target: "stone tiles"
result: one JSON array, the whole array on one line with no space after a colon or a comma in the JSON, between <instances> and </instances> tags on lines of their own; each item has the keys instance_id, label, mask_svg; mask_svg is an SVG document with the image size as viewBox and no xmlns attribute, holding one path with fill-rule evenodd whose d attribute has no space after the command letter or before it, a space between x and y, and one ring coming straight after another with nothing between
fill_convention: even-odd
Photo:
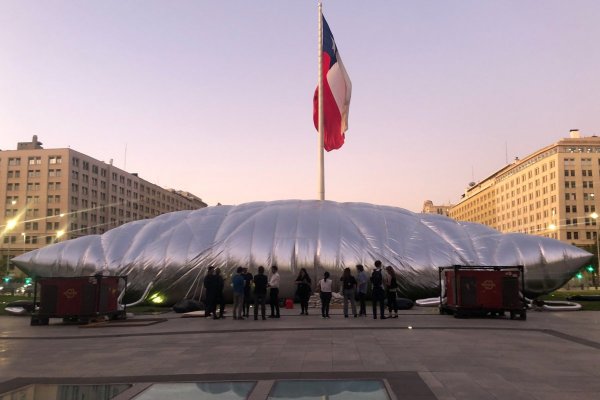
<instances>
[{"instance_id":1,"label":"stone tiles","mask_svg":"<svg viewBox=\"0 0 600 400\"><path fill-rule=\"evenodd\" d=\"M401 312L399 319L344 318L338 309L329 321L321 319L314 310L309 316L300 316L297 309L282 311L282 319L249 320L185 318L173 313L151 316L134 316L137 326L114 323L102 328L62 325L60 320L51 320L51 326L29 326L29 317L0 317L0 393L27 383L153 382L203 380L258 380L326 378L354 379L380 377L386 381L397 399L551 400L556 399L585 400L600 399L600 312L530 312L526 321L503 319L460 319L439 315L433 308L416 308ZM160 323L143 323L150 318L156 318Z\"/></svg>"}]
</instances>

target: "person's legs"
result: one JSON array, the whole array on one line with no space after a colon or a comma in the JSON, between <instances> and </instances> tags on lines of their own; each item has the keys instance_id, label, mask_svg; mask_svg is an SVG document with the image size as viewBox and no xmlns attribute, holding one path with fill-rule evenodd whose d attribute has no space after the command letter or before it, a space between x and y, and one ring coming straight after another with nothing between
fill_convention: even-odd
<instances>
[{"instance_id":1,"label":"person's legs","mask_svg":"<svg viewBox=\"0 0 600 400\"><path fill-rule=\"evenodd\" d=\"M255 293L254 300L254 320L257 320L258 318L258 311L259 299L259 295L256 295ZM264 305L263 307L263 316L264 314Z\"/></svg>"},{"instance_id":2,"label":"person's legs","mask_svg":"<svg viewBox=\"0 0 600 400\"><path fill-rule=\"evenodd\" d=\"M243 309L244 296L243 293L234 293L234 298L233 313L234 319L242 319Z\"/></svg>"},{"instance_id":3,"label":"person's legs","mask_svg":"<svg viewBox=\"0 0 600 400\"><path fill-rule=\"evenodd\" d=\"M348 304L349 300L348 293L345 289L343 292L343 307L344 317L348 318Z\"/></svg>"},{"instance_id":4,"label":"person's legs","mask_svg":"<svg viewBox=\"0 0 600 400\"><path fill-rule=\"evenodd\" d=\"M325 293L326 297L325 296L326 303L325 310L325 314L326 318L329 318L329 312L330 302L332 297L332 293L330 291L329 293Z\"/></svg>"},{"instance_id":5,"label":"person's legs","mask_svg":"<svg viewBox=\"0 0 600 400\"><path fill-rule=\"evenodd\" d=\"M351 306L353 316L356 317L357 315L356 305L355 298L355 294L353 289L349 294L349 298Z\"/></svg>"},{"instance_id":6,"label":"person's legs","mask_svg":"<svg viewBox=\"0 0 600 400\"><path fill-rule=\"evenodd\" d=\"M209 317L214 311L213 309L214 305L214 296L211 294L207 294L205 300L205 317Z\"/></svg>"},{"instance_id":7,"label":"person's legs","mask_svg":"<svg viewBox=\"0 0 600 400\"><path fill-rule=\"evenodd\" d=\"M243 312L244 315L242 316L249 317L249 309L252 302L252 300L249 290L248 292L244 292Z\"/></svg>"},{"instance_id":8,"label":"person's legs","mask_svg":"<svg viewBox=\"0 0 600 400\"><path fill-rule=\"evenodd\" d=\"M321 307L322 317L324 318L326 317L325 308L325 293L321 292L320 295L321 303Z\"/></svg>"},{"instance_id":9,"label":"person's legs","mask_svg":"<svg viewBox=\"0 0 600 400\"><path fill-rule=\"evenodd\" d=\"M275 317L275 304L278 302L276 289L272 288L271 288L269 293L270 299L270 304L271 312L270 317Z\"/></svg>"},{"instance_id":10,"label":"person's legs","mask_svg":"<svg viewBox=\"0 0 600 400\"><path fill-rule=\"evenodd\" d=\"M266 301L266 294L262 294L261 296L260 294L261 313L262 319L265 320L266 318L266 305L265 307Z\"/></svg>"},{"instance_id":11,"label":"person's legs","mask_svg":"<svg viewBox=\"0 0 600 400\"><path fill-rule=\"evenodd\" d=\"M372 304L373 318L376 319L377 317L377 304L379 300L378 299L378 294L374 291L373 290L372 297Z\"/></svg>"},{"instance_id":12,"label":"person's legs","mask_svg":"<svg viewBox=\"0 0 600 400\"><path fill-rule=\"evenodd\" d=\"M366 317L366 303L365 299L366 295L365 293L359 292L358 294L360 305L360 309L359 314L361 315L365 315Z\"/></svg>"},{"instance_id":13,"label":"person's legs","mask_svg":"<svg viewBox=\"0 0 600 400\"><path fill-rule=\"evenodd\" d=\"M280 312L279 299L278 295L279 291L278 287L271 290L275 290L275 304L276 318L280 318Z\"/></svg>"}]
</instances>

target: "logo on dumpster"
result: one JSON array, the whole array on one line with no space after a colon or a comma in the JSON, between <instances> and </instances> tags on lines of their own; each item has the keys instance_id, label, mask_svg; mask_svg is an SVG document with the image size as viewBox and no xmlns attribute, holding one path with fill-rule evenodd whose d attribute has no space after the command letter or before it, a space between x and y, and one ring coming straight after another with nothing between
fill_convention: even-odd
<instances>
[{"instance_id":1,"label":"logo on dumpster","mask_svg":"<svg viewBox=\"0 0 600 400\"><path fill-rule=\"evenodd\" d=\"M482 287L487 290L491 290L496 286L494 282L491 280L484 280L486 281L482 282Z\"/></svg>"},{"instance_id":2,"label":"logo on dumpster","mask_svg":"<svg viewBox=\"0 0 600 400\"><path fill-rule=\"evenodd\" d=\"M70 288L63 293L64 294L66 298L70 299L74 298L77 294L77 292L75 289L71 288Z\"/></svg>"}]
</instances>

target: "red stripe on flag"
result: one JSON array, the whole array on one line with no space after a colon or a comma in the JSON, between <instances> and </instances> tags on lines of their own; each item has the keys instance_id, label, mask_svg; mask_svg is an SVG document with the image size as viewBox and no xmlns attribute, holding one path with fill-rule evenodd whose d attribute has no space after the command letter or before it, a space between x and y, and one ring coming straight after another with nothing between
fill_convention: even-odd
<instances>
[{"instance_id":1,"label":"red stripe on flag","mask_svg":"<svg viewBox=\"0 0 600 400\"><path fill-rule=\"evenodd\" d=\"M327 80L327 74L329 70L330 56L325 52L323 52L322 59L323 89L324 132L324 150L329 151L341 148L344 143L345 135L342 131L342 117L339 109ZM318 87L316 88L313 100L313 119L315 127L318 131Z\"/></svg>"}]
</instances>

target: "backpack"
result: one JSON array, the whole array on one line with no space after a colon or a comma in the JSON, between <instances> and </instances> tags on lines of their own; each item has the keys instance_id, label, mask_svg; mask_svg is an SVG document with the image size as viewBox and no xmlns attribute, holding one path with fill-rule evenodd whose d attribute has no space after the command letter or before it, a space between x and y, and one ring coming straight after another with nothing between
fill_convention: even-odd
<instances>
[{"instance_id":1,"label":"backpack","mask_svg":"<svg viewBox=\"0 0 600 400\"><path fill-rule=\"evenodd\" d=\"M381 271L376 270L372 272L371 281L374 287L381 287L383 282L382 275Z\"/></svg>"}]
</instances>

